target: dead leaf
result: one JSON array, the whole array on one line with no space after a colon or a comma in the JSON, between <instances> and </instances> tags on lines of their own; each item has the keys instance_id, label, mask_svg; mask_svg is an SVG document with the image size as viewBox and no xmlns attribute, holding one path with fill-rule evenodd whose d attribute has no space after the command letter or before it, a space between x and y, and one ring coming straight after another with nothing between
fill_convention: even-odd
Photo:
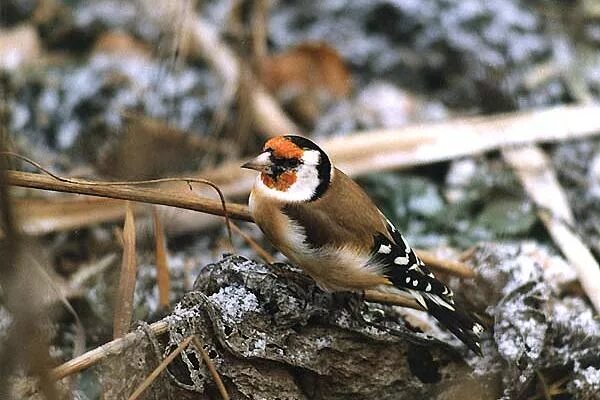
<instances>
[{"instance_id":1,"label":"dead leaf","mask_svg":"<svg viewBox=\"0 0 600 400\"><path fill-rule=\"evenodd\" d=\"M98 38L94 46L93 53L95 54L99 53L110 54L120 56L133 56L143 58L150 58L151 54L150 48L144 43L137 40L126 33L113 31L104 33Z\"/></svg>"},{"instance_id":2,"label":"dead leaf","mask_svg":"<svg viewBox=\"0 0 600 400\"><path fill-rule=\"evenodd\" d=\"M303 43L282 53L265 58L262 63L260 74L262 83L282 101L288 104L293 103L295 112L306 119L314 120L318 115L322 105L333 100L342 98L347 96L351 89L351 79L350 74L338 52L326 43Z\"/></svg>"}]
</instances>

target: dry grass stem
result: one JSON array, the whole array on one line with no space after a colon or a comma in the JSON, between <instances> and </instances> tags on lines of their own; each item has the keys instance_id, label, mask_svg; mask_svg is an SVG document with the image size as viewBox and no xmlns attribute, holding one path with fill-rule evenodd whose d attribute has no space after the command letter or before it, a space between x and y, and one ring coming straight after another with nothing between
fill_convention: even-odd
<instances>
[{"instance_id":1,"label":"dry grass stem","mask_svg":"<svg viewBox=\"0 0 600 400\"><path fill-rule=\"evenodd\" d=\"M164 359L141 384L127 400L135 400L139 398L143 393L154 381L160 374L182 351L186 349L190 342L193 340L194 336L189 336L180 343L177 348Z\"/></svg>"},{"instance_id":2,"label":"dry grass stem","mask_svg":"<svg viewBox=\"0 0 600 400\"><path fill-rule=\"evenodd\" d=\"M406 296L400 294L384 293L379 291L373 290L364 290L364 299L367 301L411 308L419 310L423 310L423 308L413 299Z\"/></svg>"},{"instance_id":3,"label":"dry grass stem","mask_svg":"<svg viewBox=\"0 0 600 400\"><path fill-rule=\"evenodd\" d=\"M132 207L130 202L126 203L126 213L123 231L123 251L122 262L119 285L115 299L113 333L113 337L118 338L124 336L129 330L133 313L133 303L136 279L137 266L136 253L136 240L135 225Z\"/></svg>"},{"instance_id":4,"label":"dry grass stem","mask_svg":"<svg viewBox=\"0 0 600 400\"><path fill-rule=\"evenodd\" d=\"M528 195L539 208L550 210L554 217L561 219L570 224L574 224L575 220L566 195L559 183L556 177L555 172L546 154L537 146L532 145L523 147L511 149L503 149L502 154L503 158L513 169Z\"/></svg>"},{"instance_id":5,"label":"dry grass stem","mask_svg":"<svg viewBox=\"0 0 600 400\"><path fill-rule=\"evenodd\" d=\"M8 171L5 176L9 185L64 192L74 193L125 200L129 200L175 207L197 211L205 213L248 221L252 221L247 206L229 203L225 205L225 212L221 201L189 195L184 196L176 192L122 185L116 186L110 185L106 186L87 183L79 183L59 181L51 177L37 174L14 171ZM189 180L174 178L169 180L187 181Z\"/></svg>"},{"instance_id":6,"label":"dry grass stem","mask_svg":"<svg viewBox=\"0 0 600 400\"><path fill-rule=\"evenodd\" d=\"M123 186L116 187L104 186L89 186L81 184L57 181L52 178L37 174L9 171L7 175L7 180L11 185L91 195L164 205L204 212L215 215L223 215L223 210L220 203L216 200L201 198L196 198L163 191L141 188L131 188ZM469 272L468 266L457 262L449 261L426 255L430 261L433 268L455 275L463 277L472 277L472 272ZM231 203L227 203L227 212L229 217L249 222L254 222L246 205ZM262 257L269 253L259 251L251 243L251 245L267 263L269 258Z\"/></svg>"},{"instance_id":7,"label":"dry grass stem","mask_svg":"<svg viewBox=\"0 0 600 400\"><path fill-rule=\"evenodd\" d=\"M209 186L215 190L219 197L228 232L230 240L232 236L229 224L229 217L227 211L225 197L219 186L207 179L187 177L188 178L175 178L171 177L155 179L131 181L92 181L80 179L66 178L53 173L40 164L29 158L17 153L5 151L0 154L6 155L23 161L35 167L58 181L73 184L83 184L89 186L131 186L174 182L186 182L191 190L193 190L191 183L198 183Z\"/></svg>"},{"instance_id":8,"label":"dry grass stem","mask_svg":"<svg viewBox=\"0 0 600 400\"><path fill-rule=\"evenodd\" d=\"M579 282L596 311L600 316L600 266L589 249L578 235L563 221L552 217L547 213L542 210L539 214L550 234L553 240L567 259L576 270Z\"/></svg>"},{"instance_id":9,"label":"dry grass stem","mask_svg":"<svg viewBox=\"0 0 600 400\"><path fill-rule=\"evenodd\" d=\"M155 241L156 272L160 307L164 309L169 309L170 305L170 279L165 236L160 217L155 207L153 209L154 233Z\"/></svg>"},{"instance_id":10,"label":"dry grass stem","mask_svg":"<svg viewBox=\"0 0 600 400\"><path fill-rule=\"evenodd\" d=\"M551 236L553 240L576 271L580 284L596 310L600 315L600 266L589 249L582 240L569 226L574 220L572 213L565 195L557 180L552 166L545 153L537 147L531 146L522 149L504 150L502 155L515 172L528 195L540 209L538 213Z\"/></svg>"},{"instance_id":11,"label":"dry grass stem","mask_svg":"<svg viewBox=\"0 0 600 400\"><path fill-rule=\"evenodd\" d=\"M365 131L320 141L319 145L329 154L338 168L351 176L357 176L385 170L405 169L466 156L475 155L509 146L561 141L600 135L600 105L575 106L560 106L534 111L526 111L479 117L456 118L441 122L413 125L389 130ZM247 195L253 185L256 173L239 168L243 161L233 160L218 167L203 171L200 175L218 184L225 194L230 197Z\"/></svg>"},{"instance_id":12,"label":"dry grass stem","mask_svg":"<svg viewBox=\"0 0 600 400\"><path fill-rule=\"evenodd\" d=\"M439 272L446 273L466 279L473 278L477 275L476 274L471 267L462 262L440 258L428 251L420 249L415 251L424 263L430 268Z\"/></svg>"},{"instance_id":13,"label":"dry grass stem","mask_svg":"<svg viewBox=\"0 0 600 400\"><path fill-rule=\"evenodd\" d=\"M192 340L193 344L197 349L200 353L203 360L206 364L208 369L223 400L229 400L230 397L225 387L221 378L212 361L205 350L200 340L197 336L193 336Z\"/></svg>"},{"instance_id":14,"label":"dry grass stem","mask_svg":"<svg viewBox=\"0 0 600 400\"><path fill-rule=\"evenodd\" d=\"M55 368L51 372L52 378L56 380L72 375L88 368L112 355L119 354L126 349L138 343L140 339L147 334L141 330L137 330L89 351L78 357L72 359ZM159 321L150 325L149 330L156 335L160 335L168 331L168 323L164 321Z\"/></svg>"},{"instance_id":15,"label":"dry grass stem","mask_svg":"<svg viewBox=\"0 0 600 400\"><path fill-rule=\"evenodd\" d=\"M338 167L353 176L389 169L400 169L498 149L510 145L557 141L596 135L600 132L600 122L597 116L600 111L600 106L581 106L576 105L549 108L541 110L482 117L461 118L442 122L403 127L398 129L356 133L352 135L321 141L321 145L329 152ZM222 208L214 200L198 197L184 196L171 190L167 192L162 190L134 189L130 187L94 188L84 185L62 184L40 175L8 172L7 181L14 185L116 198L178 207L216 215L223 215ZM203 171L201 175L218 185L224 195L231 197L248 195L257 174L240 168L241 160L224 163L218 167ZM227 215L233 218L251 221L246 207L227 203ZM215 222L196 217L193 224L204 227ZM192 229L186 224L177 224L175 219L170 229ZM106 215L107 219L112 219L114 215Z\"/></svg>"}]
</instances>

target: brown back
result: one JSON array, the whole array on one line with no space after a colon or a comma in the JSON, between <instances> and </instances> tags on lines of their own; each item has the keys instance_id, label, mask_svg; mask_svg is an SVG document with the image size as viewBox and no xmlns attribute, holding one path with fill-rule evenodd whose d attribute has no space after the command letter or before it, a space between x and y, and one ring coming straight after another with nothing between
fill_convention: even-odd
<instances>
[{"instance_id":1,"label":"brown back","mask_svg":"<svg viewBox=\"0 0 600 400\"><path fill-rule=\"evenodd\" d=\"M335 169L335 175L330 187L320 199L307 203L295 203L284 206L282 210L288 217L299 222L305 229L307 240L312 247L318 247L330 245L336 247L350 246L362 248L366 247L370 249L373 244L373 236L380 232L389 237L384 219L375 205L362 188L340 170Z\"/></svg>"}]
</instances>

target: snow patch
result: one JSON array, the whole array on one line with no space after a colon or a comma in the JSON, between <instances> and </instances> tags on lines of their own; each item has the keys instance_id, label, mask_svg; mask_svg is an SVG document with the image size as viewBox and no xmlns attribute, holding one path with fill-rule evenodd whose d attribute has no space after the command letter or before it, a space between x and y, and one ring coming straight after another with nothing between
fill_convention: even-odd
<instances>
[{"instance_id":1,"label":"snow patch","mask_svg":"<svg viewBox=\"0 0 600 400\"><path fill-rule=\"evenodd\" d=\"M209 300L221 308L223 320L230 323L234 323L242 321L244 316L250 312L259 312L259 304L255 295L251 292L242 287L228 286L229 287L220 288L219 292L209 296Z\"/></svg>"}]
</instances>

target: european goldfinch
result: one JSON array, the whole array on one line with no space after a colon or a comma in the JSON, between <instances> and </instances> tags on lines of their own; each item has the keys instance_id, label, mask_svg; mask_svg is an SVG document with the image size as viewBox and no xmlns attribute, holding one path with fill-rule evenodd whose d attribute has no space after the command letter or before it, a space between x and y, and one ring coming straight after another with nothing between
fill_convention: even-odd
<instances>
[{"instance_id":1,"label":"european goldfinch","mask_svg":"<svg viewBox=\"0 0 600 400\"><path fill-rule=\"evenodd\" d=\"M326 153L317 145L304 137L289 135L272 138L265 143L262 153L241 167L260 171L249 198L249 207L254 220L273 245L314 279L320 288L329 291L349 291L358 292L369 289L408 295L477 354L481 354L480 336L484 329L475 319L455 304L452 291L435 277L417 256L397 229L379 210L360 186L333 165Z\"/></svg>"}]
</instances>

